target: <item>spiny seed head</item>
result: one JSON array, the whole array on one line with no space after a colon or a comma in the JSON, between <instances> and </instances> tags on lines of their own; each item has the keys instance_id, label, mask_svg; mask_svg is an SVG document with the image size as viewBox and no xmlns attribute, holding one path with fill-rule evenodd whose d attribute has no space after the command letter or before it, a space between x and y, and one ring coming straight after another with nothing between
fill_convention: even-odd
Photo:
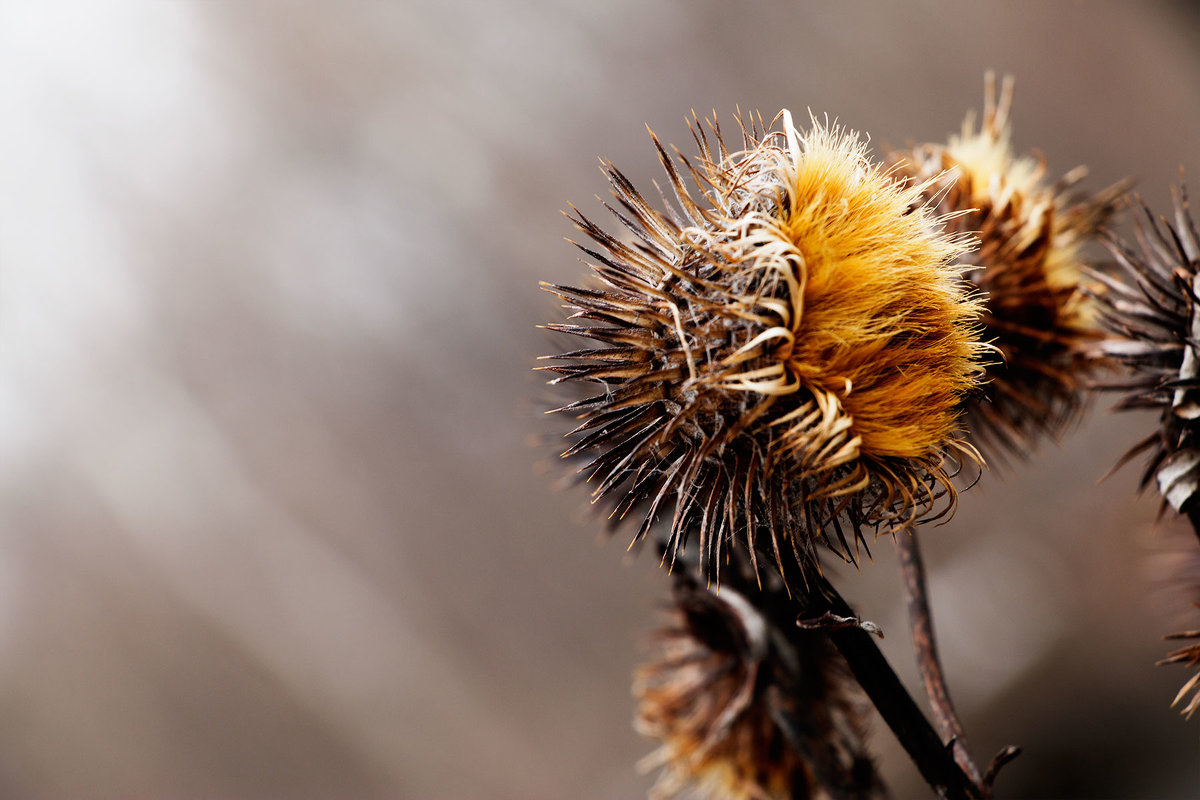
<instances>
[{"instance_id":1,"label":"spiny seed head","mask_svg":"<svg viewBox=\"0 0 1200 800\"><path fill-rule=\"evenodd\" d=\"M794 606L778 584L765 595L750 598L723 586L717 594L680 575L675 582L670 621L654 638L651 659L635 672L634 693L638 703L636 728L661 746L641 764L648 769L662 768L651 796L660 798L686 795L725 800L783 800L799 797L883 797L882 785L864 746L863 702L844 662L823 633L796 630Z\"/></svg>"},{"instance_id":2,"label":"spiny seed head","mask_svg":"<svg viewBox=\"0 0 1200 800\"><path fill-rule=\"evenodd\" d=\"M1200 640L1192 644L1169 653L1166 658L1158 662L1158 665L1180 663L1197 670L1183 686L1177 694L1172 703L1172 707L1182 704L1181 713L1189 719L1200 707ZM1192 630L1166 636L1167 640L1200 639L1200 630Z\"/></svg>"},{"instance_id":3,"label":"spiny seed head","mask_svg":"<svg viewBox=\"0 0 1200 800\"><path fill-rule=\"evenodd\" d=\"M1186 190L1182 188L1175 198L1174 223L1156 218L1144 204L1136 229L1137 251L1113 236L1107 241L1120 271L1115 277L1096 275L1106 290L1097 296L1101 320L1115 336L1100 345L1104 353L1121 362L1129 369L1130 380L1109 387L1129 391L1117 407L1123 409L1153 408L1161 413L1159 428L1128 451L1117 466L1141 453L1150 454L1139 485L1142 489L1155 481L1163 498L1163 510L1169 505L1179 512L1200 492L1200 265L1200 236L1189 211Z\"/></svg>"},{"instance_id":4,"label":"spiny seed head","mask_svg":"<svg viewBox=\"0 0 1200 800\"><path fill-rule=\"evenodd\" d=\"M1006 78L998 101L993 73L987 73L985 111L978 132L973 114L968 115L960 135L950 137L947 144L928 144L890 156L898 173L925 184L924 198L949 218L950 230L975 234L979 246L964 258L976 267L966 273L986 294L985 336L1004 356L989 363L985 391L972 395L967 401L967 429L990 457L1027 454L1041 435L1055 436L1084 406L1083 378L1100 363L1089 352L1098 334L1081 287L1084 247L1111 215L1126 186L1119 184L1090 197L1072 189L1086 174L1084 167L1076 168L1052 185L1045 181L1045 160L1015 155L1011 143L1012 79Z\"/></svg>"},{"instance_id":5,"label":"spiny seed head","mask_svg":"<svg viewBox=\"0 0 1200 800\"><path fill-rule=\"evenodd\" d=\"M655 210L612 164L603 164L618 206L609 208L633 239L621 240L576 211L572 220L596 244L582 247L598 285L594 288L546 287L569 303L570 321L546 327L596 341L600 345L552 356L559 381L590 382L597 393L557 410L578 417L567 456L585 455L594 498L609 503L615 520L632 511L642 516L640 539L664 510L671 516L667 549L674 554L690 530L698 533L701 569L713 576L726 545L741 537L754 555L764 532L778 560L787 541L801 563L814 564L818 539L852 560L864 525L909 522L951 510L955 496L947 474L975 453L955 437L956 409L978 378L977 301L968 298L953 262L964 250L963 238L945 234L922 200L923 185L904 186L868 159L866 145L856 134L817 122L803 135L784 111L778 130L739 121L744 148L730 153L715 122L712 141L693 117L699 159L673 158L654 140L680 208ZM681 173L690 173L696 189L689 189Z\"/></svg>"}]
</instances>

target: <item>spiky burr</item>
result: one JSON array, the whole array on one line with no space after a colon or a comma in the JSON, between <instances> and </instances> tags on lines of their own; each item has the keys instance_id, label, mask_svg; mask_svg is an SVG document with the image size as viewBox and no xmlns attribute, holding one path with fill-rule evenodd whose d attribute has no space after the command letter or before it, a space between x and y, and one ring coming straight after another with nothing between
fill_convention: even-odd
<instances>
[{"instance_id":1,"label":"spiky burr","mask_svg":"<svg viewBox=\"0 0 1200 800\"><path fill-rule=\"evenodd\" d=\"M1197 670L1184 684L1172 702L1172 707L1181 706L1181 713L1189 719L1200 707L1200 640L1190 645L1171 652L1162 660L1158 662L1159 665L1172 664L1183 664ZM1165 636L1167 640L1200 639L1200 630L1193 630Z\"/></svg>"},{"instance_id":2,"label":"spiky burr","mask_svg":"<svg viewBox=\"0 0 1200 800\"><path fill-rule=\"evenodd\" d=\"M717 580L724 553L736 542L744 542L757 569L760 548L815 569L818 542L853 561L867 527L905 524L951 511L956 496L949 474L977 456L956 434L956 415L966 393L976 386L984 346L976 333L980 309L954 264L965 248L963 238L946 234L922 198L927 186L898 181L869 159L865 144L856 134L816 122L803 134L784 111L773 128L740 120L742 149L731 153L715 122L710 139L697 119L692 129L699 153L694 162L655 143L679 208L656 210L611 163L603 165L618 205L609 209L629 235L620 239L575 210L572 219L594 244L583 246L595 283L588 288L545 287L568 302L569 320L545 327L593 341L595 345L550 357L561 382L591 384L597 392L557 410L578 420L565 456L587 458L581 472L615 520L630 515L640 519L635 542L666 516L665 551L673 560L689 535L697 536L701 571Z\"/></svg>"},{"instance_id":3,"label":"spiky burr","mask_svg":"<svg viewBox=\"0 0 1200 800\"><path fill-rule=\"evenodd\" d=\"M1127 380L1107 387L1127 392L1116 407L1123 409L1151 409L1159 412L1159 424L1152 433L1129 449L1117 466L1141 454L1148 455L1139 485L1141 490L1154 483L1161 497L1160 515L1169 508L1188 517L1196 534L1200 537L1200 315L1200 235L1190 212L1186 188L1181 185L1174 197L1174 220L1155 216L1143 202L1135 231L1136 249L1113 235L1107 241L1121 271L1115 276L1097 275L1105 290L1098 294L1103 320L1114 336L1101 344L1104 353L1124 364L1129 374ZM1189 719L1200 707L1200 671L1184 683L1173 702ZM1200 669L1200 642L1171 652L1159 664L1179 663ZM1200 639L1200 629L1169 635L1166 639Z\"/></svg>"},{"instance_id":4,"label":"spiky burr","mask_svg":"<svg viewBox=\"0 0 1200 800\"><path fill-rule=\"evenodd\" d=\"M1102 351L1128 368L1128 380L1109 386L1127 393L1117 405L1122 409L1154 409L1160 416L1158 428L1126 453L1120 464L1144 452L1148 456L1140 483L1141 489L1156 483L1164 506L1192 517L1194 527L1199 520L1196 498L1200 488L1200 302L1200 238L1188 207L1187 191L1181 187L1175 196L1174 221L1155 217L1144 203L1136 229L1137 250L1113 236L1108 241L1120 271L1116 276L1096 275L1106 290L1097 295L1103 320L1114 336L1101 344Z\"/></svg>"},{"instance_id":5,"label":"spiky burr","mask_svg":"<svg viewBox=\"0 0 1200 800\"><path fill-rule=\"evenodd\" d=\"M864 744L866 703L838 652L822 632L796 630L794 607L776 579L762 592L751 589L744 595L724 585L718 593L700 586L684 573L675 574L669 623L656 633L650 657L635 673L634 692L638 702L637 729L660 745L642 766L661 770L652 795L658 798L684 795L735 800L789 800L793 798L877 798L886 794Z\"/></svg>"},{"instance_id":6,"label":"spiky burr","mask_svg":"<svg viewBox=\"0 0 1200 800\"><path fill-rule=\"evenodd\" d=\"M1128 187L1123 182L1091 195L1077 189L1087 170L1080 166L1052 183L1046 180L1045 159L1017 155L1012 145L1011 109L1013 82L1007 77L997 98L994 74L987 74L985 108L977 131L974 112L968 115L959 134L944 144L927 144L889 156L898 173L925 183L925 199L948 217L950 230L974 234L978 245L962 259L973 267L966 273L986 295L984 335L1003 356L988 363L985 389L967 399L965 423L973 439L989 458L1028 454L1042 437L1056 437L1086 404L1085 386L1102 362L1093 356L1098 333L1084 290L1085 244L1096 238Z\"/></svg>"}]
</instances>

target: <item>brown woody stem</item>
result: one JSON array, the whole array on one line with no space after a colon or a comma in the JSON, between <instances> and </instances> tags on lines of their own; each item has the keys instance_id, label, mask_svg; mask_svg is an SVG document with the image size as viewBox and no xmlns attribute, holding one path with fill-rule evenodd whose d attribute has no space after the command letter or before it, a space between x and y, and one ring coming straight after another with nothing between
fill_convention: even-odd
<instances>
[{"instance_id":1,"label":"brown woody stem","mask_svg":"<svg viewBox=\"0 0 1200 800\"><path fill-rule=\"evenodd\" d=\"M836 625L826 628L826 633L845 659L856 679L926 781L942 797L951 800L980 800L983 796L980 786L961 768L893 670L868 631L858 625ZM827 613L844 618L857 618L855 612L822 574L815 578L803 574L799 565L786 558L780 560L785 582L796 590L806 586L808 591L794 595L807 620Z\"/></svg>"},{"instance_id":2,"label":"brown woody stem","mask_svg":"<svg viewBox=\"0 0 1200 800\"><path fill-rule=\"evenodd\" d=\"M963 728L951 700L937 649L928 597L926 574L920 552L915 529L910 529L897 537L899 560L904 581L913 647L935 722L942 738L952 750L956 762L976 786L981 787L985 796L991 795L978 768L970 757Z\"/></svg>"}]
</instances>

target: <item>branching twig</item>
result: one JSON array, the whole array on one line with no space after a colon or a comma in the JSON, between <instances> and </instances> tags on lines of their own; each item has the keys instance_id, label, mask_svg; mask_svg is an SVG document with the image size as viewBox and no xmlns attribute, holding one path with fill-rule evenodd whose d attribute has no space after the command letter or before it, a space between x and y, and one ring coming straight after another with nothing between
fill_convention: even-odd
<instances>
[{"instance_id":1,"label":"branching twig","mask_svg":"<svg viewBox=\"0 0 1200 800\"><path fill-rule=\"evenodd\" d=\"M922 678L938 729L947 745L952 751L956 762L986 799L992 796L991 788L999 770L1020 754L1020 748L1009 745L994 757L985 774L981 774L969 753L963 728L951 701L936 645L924 566L920 553L915 530L911 529L897 538L901 568L905 585L913 644Z\"/></svg>"},{"instance_id":2,"label":"branching twig","mask_svg":"<svg viewBox=\"0 0 1200 800\"><path fill-rule=\"evenodd\" d=\"M964 730L951 700L937 649L928 597L926 577L915 530L910 529L897 537L899 560L904 581L913 646L924 685L937 727L943 739L952 750L956 761L976 785L983 785L983 777L968 752Z\"/></svg>"}]
</instances>

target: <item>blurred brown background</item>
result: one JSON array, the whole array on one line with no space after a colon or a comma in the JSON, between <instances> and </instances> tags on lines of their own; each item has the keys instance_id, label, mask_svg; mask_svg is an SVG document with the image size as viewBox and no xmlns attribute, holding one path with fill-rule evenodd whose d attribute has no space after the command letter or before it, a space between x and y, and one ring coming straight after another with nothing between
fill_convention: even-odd
<instances>
[{"instance_id":1,"label":"blurred brown background","mask_svg":"<svg viewBox=\"0 0 1200 800\"><path fill-rule=\"evenodd\" d=\"M514 2L16 0L0 3L0 793L2 798L167 797L640 798L651 781L632 765L653 747L632 733L628 675L666 585L651 559L626 560L623 541L600 543L579 492L556 493L540 471L558 427L539 415L548 394L529 367L554 344L533 328L559 313L537 280L574 282L582 275L559 209L605 191L595 157L610 157L643 187L658 174L645 125L682 146L690 109L825 112L887 144L944 139L981 100L985 68L1016 75L1015 143L1044 152L1054 175L1086 162L1094 189L1133 174L1150 203L1165 211L1179 167L1200 168L1200 19L1185 3L730 3L717 0ZM1187 724L1167 707L1185 671L1151 666L1167 649L1159 635L1190 625L1187 594L1169 586L1173 547L1195 547L1169 520L1153 530L1154 501L1134 499L1135 468L1095 486L1116 457L1154 422L1101 410L1015 475L991 474L965 498L956 520L925 535L950 681L981 760L1011 741L1027 749L1000 780L1007 797L1200 797L1200 720ZM890 549L881 541L876 561L843 581L844 591L890 634L884 644L906 678L913 678ZM926 794L881 724L876 745L899 798Z\"/></svg>"}]
</instances>

